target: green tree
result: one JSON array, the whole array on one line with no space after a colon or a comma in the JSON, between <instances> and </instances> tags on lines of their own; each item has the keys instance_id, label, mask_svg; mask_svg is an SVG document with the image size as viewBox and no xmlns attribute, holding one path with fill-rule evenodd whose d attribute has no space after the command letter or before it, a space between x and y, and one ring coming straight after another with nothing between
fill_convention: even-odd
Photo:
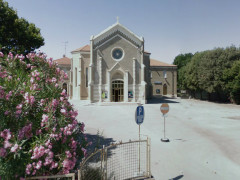
<instances>
[{"instance_id":1,"label":"green tree","mask_svg":"<svg viewBox=\"0 0 240 180\"><path fill-rule=\"evenodd\" d=\"M237 103L235 104L240 104L240 60L239 60L235 62L232 67L224 70L223 78L227 83L225 89L225 90L229 92L230 96L231 97L229 97L231 101Z\"/></svg>"},{"instance_id":2,"label":"green tree","mask_svg":"<svg viewBox=\"0 0 240 180\"><path fill-rule=\"evenodd\" d=\"M181 54L175 57L173 64L178 66L178 73L177 71L178 75L177 77L178 83L178 89L185 89L185 73L186 69L185 66L190 62L192 57L193 57L193 54L192 53L189 53L185 54Z\"/></svg>"},{"instance_id":3,"label":"green tree","mask_svg":"<svg viewBox=\"0 0 240 180\"><path fill-rule=\"evenodd\" d=\"M231 68L234 62L240 60L240 49L233 46L224 48L218 48L201 52L196 53L191 59L191 61L184 66L179 70L179 76L182 87L188 90L192 93L198 93L198 97L202 97L202 93L207 93L208 97L206 97L210 100L213 94L213 99L223 101L227 101L227 97L230 96L230 92L226 87L230 87L231 86L227 83L234 78L231 75L227 80L223 75L225 70Z\"/></svg>"},{"instance_id":4,"label":"green tree","mask_svg":"<svg viewBox=\"0 0 240 180\"><path fill-rule=\"evenodd\" d=\"M192 53L188 53L186 54L181 54L175 57L173 64L178 66L178 69L180 69L185 66L186 66L187 63L191 61L191 59L193 56L193 54Z\"/></svg>"},{"instance_id":5,"label":"green tree","mask_svg":"<svg viewBox=\"0 0 240 180\"><path fill-rule=\"evenodd\" d=\"M3 1L4 0L0 0L0 50L5 53L7 53L10 51L17 53L21 53L26 54L33 51L38 48L44 45L44 40L40 33L40 29L36 27L33 23L29 23L28 21L23 18L19 18L16 12L13 8L9 7L8 3Z\"/></svg>"}]
</instances>

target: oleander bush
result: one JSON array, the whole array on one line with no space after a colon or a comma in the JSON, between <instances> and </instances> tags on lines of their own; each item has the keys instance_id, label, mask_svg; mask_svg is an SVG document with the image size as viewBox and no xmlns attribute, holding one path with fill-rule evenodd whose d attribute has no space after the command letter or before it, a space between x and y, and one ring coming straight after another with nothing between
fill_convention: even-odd
<instances>
[{"instance_id":1,"label":"oleander bush","mask_svg":"<svg viewBox=\"0 0 240 180\"><path fill-rule=\"evenodd\" d=\"M11 52L7 56L0 52L0 179L20 179L29 176L59 174L65 174L74 171L77 160L81 160L86 154L87 140L84 134L84 123L78 123L76 119L77 113L69 102L65 91L58 85L67 75L59 69L52 59L47 59L45 55L41 54L30 53L25 58L22 54L14 56Z\"/></svg>"}]
</instances>

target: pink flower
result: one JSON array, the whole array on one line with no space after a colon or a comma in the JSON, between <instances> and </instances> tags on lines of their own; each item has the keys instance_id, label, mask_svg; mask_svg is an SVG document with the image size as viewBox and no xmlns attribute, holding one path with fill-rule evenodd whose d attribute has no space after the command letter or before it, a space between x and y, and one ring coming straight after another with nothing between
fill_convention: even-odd
<instances>
[{"instance_id":1,"label":"pink flower","mask_svg":"<svg viewBox=\"0 0 240 180\"><path fill-rule=\"evenodd\" d=\"M6 100L9 100L12 95L12 91L8 91L10 92L6 95Z\"/></svg>"},{"instance_id":2,"label":"pink flower","mask_svg":"<svg viewBox=\"0 0 240 180\"><path fill-rule=\"evenodd\" d=\"M52 106L55 107L59 104L58 100L54 99L52 101Z\"/></svg>"},{"instance_id":3,"label":"pink flower","mask_svg":"<svg viewBox=\"0 0 240 180\"><path fill-rule=\"evenodd\" d=\"M64 88L61 94L61 95L65 96L66 94L66 90Z\"/></svg>"},{"instance_id":4,"label":"pink flower","mask_svg":"<svg viewBox=\"0 0 240 180\"><path fill-rule=\"evenodd\" d=\"M24 136L28 139L33 136L32 131L32 123L30 123L30 124L23 127L19 132L18 136L19 140L21 140L25 137Z\"/></svg>"},{"instance_id":5,"label":"pink flower","mask_svg":"<svg viewBox=\"0 0 240 180\"><path fill-rule=\"evenodd\" d=\"M0 53L0 57L3 57L4 55L1 51Z\"/></svg>"},{"instance_id":6,"label":"pink flower","mask_svg":"<svg viewBox=\"0 0 240 180\"><path fill-rule=\"evenodd\" d=\"M84 156L85 158L87 155L87 150L85 148L81 148L82 152L83 150Z\"/></svg>"},{"instance_id":7,"label":"pink flower","mask_svg":"<svg viewBox=\"0 0 240 180\"><path fill-rule=\"evenodd\" d=\"M32 159L38 159L44 155L45 153L45 148L42 146L38 147L35 147L34 152L33 150L33 154L31 158Z\"/></svg>"},{"instance_id":8,"label":"pink flower","mask_svg":"<svg viewBox=\"0 0 240 180\"><path fill-rule=\"evenodd\" d=\"M16 152L18 148L18 144L16 144L9 150L12 152Z\"/></svg>"},{"instance_id":9,"label":"pink flower","mask_svg":"<svg viewBox=\"0 0 240 180\"><path fill-rule=\"evenodd\" d=\"M26 174L30 175L28 174L32 173L30 172L32 168L32 164L28 164L26 167Z\"/></svg>"},{"instance_id":10,"label":"pink flower","mask_svg":"<svg viewBox=\"0 0 240 180\"><path fill-rule=\"evenodd\" d=\"M58 82L57 81L57 80L54 76L52 79L53 84L54 83Z\"/></svg>"},{"instance_id":11,"label":"pink flower","mask_svg":"<svg viewBox=\"0 0 240 180\"><path fill-rule=\"evenodd\" d=\"M35 101L35 100L34 96L29 96L29 93L28 92L24 94L24 96L25 102L30 104L33 105L33 104Z\"/></svg>"},{"instance_id":12,"label":"pink flower","mask_svg":"<svg viewBox=\"0 0 240 180\"><path fill-rule=\"evenodd\" d=\"M11 137L11 133L9 129L6 129L0 133L0 136L6 140L9 140Z\"/></svg>"},{"instance_id":13,"label":"pink flower","mask_svg":"<svg viewBox=\"0 0 240 180\"><path fill-rule=\"evenodd\" d=\"M40 169L42 165L42 161L38 161L37 166L36 164L36 169Z\"/></svg>"},{"instance_id":14,"label":"pink flower","mask_svg":"<svg viewBox=\"0 0 240 180\"><path fill-rule=\"evenodd\" d=\"M73 160L67 159L64 160L62 164L64 169L64 173L68 173L69 171L70 170L74 168L76 161L76 160L74 157Z\"/></svg>"},{"instance_id":15,"label":"pink flower","mask_svg":"<svg viewBox=\"0 0 240 180\"><path fill-rule=\"evenodd\" d=\"M67 79L68 78L68 74L66 73L64 73L64 79Z\"/></svg>"},{"instance_id":16,"label":"pink flower","mask_svg":"<svg viewBox=\"0 0 240 180\"><path fill-rule=\"evenodd\" d=\"M30 81L32 85L34 82L34 77L31 77Z\"/></svg>"},{"instance_id":17,"label":"pink flower","mask_svg":"<svg viewBox=\"0 0 240 180\"><path fill-rule=\"evenodd\" d=\"M30 96L30 104L33 105L33 104L35 101L35 100L34 96Z\"/></svg>"},{"instance_id":18,"label":"pink flower","mask_svg":"<svg viewBox=\"0 0 240 180\"><path fill-rule=\"evenodd\" d=\"M70 151L65 151L65 153L68 159L72 157L72 153L71 155Z\"/></svg>"},{"instance_id":19,"label":"pink flower","mask_svg":"<svg viewBox=\"0 0 240 180\"><path fill-rule=\"evenodd\" d=\"M47 156L45 159L44 166L46 166L52 163L53 159Z\"/></svg>"},{"instance_id":20,"label":"pink flower","mask_svg":"<svg viewBox=\"0 0 240 180\"><path fill-rule=\"evenodd\" d=\"M4 148L0 148L0 157L5 157L6 155L6 149Z\"/></svg>"},{"instance_id":21,"label":"pink flower","mask_svg":"<svg viewBox=\"0 0 240 180\"><path fill-rule=\"evenodd\" d=\"M58 167L58 163L56 163L52 162L51 165L50 169L57 168Z\"/></svg>"},{"instance_id":22,"label":"pink flower","mask_svg":"<svg viewBox=\"0 0 240 180\"><path fill-rule=\"evenodd\" d=\"M41 99L40 102L40 106L42 106L44 104L45 100L43 99Z\"/></svg>"},{"instance_id":23,"label":"pink flower","mask_svg":"<svg viewBox=\"0 0 240 180\"><path fill-rule=\"evenodd\" d=\"M71 149L75 150L77 147L77 142L73 139L71 139L71 143L68 145L72 148Z\"/></svg>"},{"instance_id":24,"label":"pink flower","mask_svg":"<svg viewBox=\"0 0 240 180\"><path fill-rule=\"evenodd\" d=\"M45 146L48 146L50 144L50 140L47 140L46 144L45 142Z\"/></svg>"},{"instance_id":25,"label":"pink flower","mask_svg":"<svg viewBox=\"0 0 240 180\"><path fill-rule=\"evenodd\" d=\"M65 109L61 109L60 112L65 115L66 114L66 110Z\"/></svg>"},{"instance_id":26,"label":"pink flower","mask_svg":"<svg viewBox=\"0 0 240 180\"><path fill-rule=\"evenodd\" d=\"M22 106L24 105L20 104L18 105L17 105L16 109L20 110L21 108L22 110Z\"/></svg>"},{"instance_id":27,"label":"pink flower","mask_svg":"<svg viewBox=\"0 0 240 180\"><path fill-rule=\"evenodd\" d=\"M83 122L81 126L81 131L84 132L84 130L85 124Z\"/></svg>"},{"instance_id":28,"label":"pink flower","mask_svg":"<svg viewBox=\"0 0 240 180\"><path fill-rule=\"evenodd\" d=\"M10 112L9 111L5 111L4 115L8 115Z\"/></svg>"},{"instance_id":29,"label":"pink flower","mask_svg":"<svg viewBox=\"0 0 240 180\"><path fill-rule=\"evenodd\" d=\"M11 147L13 145L7 140L5 140L4 143L4 148L6 149Z\"/></svg>"},{"instance_id":30,"label":"pink flower","mask_svg":"<svg viewBox=\"0 0 240 180\"><path fill-rule=\"evenodd\" d=\"M56 68L57 73L60 73L60 68Z\"/></svg>"},{"instance_id":31,"label":"pink flower","mask_svg":"<svg viewBox=\"0 0 240 180\"><path fill-rule=\"evenodd\" d=\"M13 77L9 75L8 78L8 80L11 80L12 78Z\"/></svg>"},{"instance_id":32,"label":"pink flower","mask_svg":"<svg viewBox=\"0 0 240 180\"><path fill-rule=\"evenodd\" d=\"M36 130L36 135L42 134L42 130L40 129L38 130Z\"/></svg>"},{"instance_id":33,"label":"pink flower","mask_svg":"<svg viewBox=\"0 0 240 180\"><path fill-rule=\"evenodd\" d=\"M43 114L42 117L42 123L46 123L47 122L49 117L47 116L49 115Z\"/></svg>"},{"instance_id":34,"label":"pink flower","mask_svg":"<svg viewBox=\"0 0 240 180\"><path fill-rule=\"evenodd\" d=\"M20 115L22 111L23 110L17 110L16 113L16 115Z\"/></svg>"},{"instance_id":35,"label":"pink flower","mask_svg":"<svg viewBox=\"0 0 240 180\"><path fill-rule=\"evenodd\" d=\"M48 154L49 158L53 158L54 155L52 151L51 150Z\"/></svg>"}]
</instances>

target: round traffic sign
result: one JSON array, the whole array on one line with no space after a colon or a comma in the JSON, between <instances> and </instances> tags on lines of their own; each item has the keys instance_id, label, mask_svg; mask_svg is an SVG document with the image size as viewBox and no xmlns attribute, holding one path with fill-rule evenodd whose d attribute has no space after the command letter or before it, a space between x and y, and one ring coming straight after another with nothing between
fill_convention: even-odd
<instances>
[{"instance_id":1,"label":"round traffic sign","mask_svg":"<svg viewBox=\"0 0 240 180\"><path fill-rule=\"evenodd\" d=\"M169 105L165 103L161 105L160 109L163 115L167 114L169 111Z\"/></svg>"}]
</instances>

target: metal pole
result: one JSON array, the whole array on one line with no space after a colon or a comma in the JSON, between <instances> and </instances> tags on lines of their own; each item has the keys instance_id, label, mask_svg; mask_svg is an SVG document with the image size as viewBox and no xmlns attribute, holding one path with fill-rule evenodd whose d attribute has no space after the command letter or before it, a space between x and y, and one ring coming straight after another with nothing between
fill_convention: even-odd
<instances>
[{"instance_id":1,"label":"metal pole","mask_svg":"<svg viewBox=\"0 0 240 180\"><path fill-rule=\"evenodd\" d=\"M106 147L106 167L105 165L106 170L106 174L105 178L107 179L108 178L107 173L107 167L108 155L107 157L108 152L107 151L108 149Z\"/></svg>"},{"instance_id":2,"label":"metal pole","mask_svg":"<svg viewBox=\"0 0 240 180\"><path fill-rule=\"evenodd\" d=\"M149 156L148 151L148 137L147 135L146 149L146 166L147 176L149 176L149 172L148 165L149 161L148 163L149 160L148 157L149 159L148 154Z\"/></svg>"},{"instance_id":3,"label":"metal pole","mask_svg":"<svg viewBox=\"0 0 240 180\"><path fill-rule=\"evenodd\" d=\"M166 130L165 123L166 125L165 120L165 114L163 115L164 119L164 138L161 139L162 142L169 142L169 140L170 139L166 138Z\"/></svg>"},{"instance_id":4,"label":"metal pole","mask_svg":"<svg viewBox=\"0 0 240 180\"><path fill-rule=\"evenodd\" d=\"M105 178L105 170L104 172L105 165L104 167L105 163L105 147L103 144L103 148L101 154L102 152L102 158L101 165L101 169L102 175L101 180L104 180ZM103 163L103 167L102 169L102 165Z\"/></svg>"},{"instance_id":5,"label":"metal pole","mask_svg":"<svg viewBox=\"0 0 240 180\"><path fill-rule=\"evenodd\" d=\"M148 144L149 142L149 174L151 177L151 140L150 138Z\"/></svg>"},{"instance_id":6,"label":"metal pole","mask_svg":"<svg viewBox=\"0 0 240 180\"><path fill-rule=\"evenodd\" d=\"M163 115L164 117L164 139L166 139L165 132L165 115Z\"/></svg>"},{"instance_id":7,"label":"metal pole","mask_svg":"<svg viewBox=\"0 0 240 180\"><path fill-rule=\"evenodd\" d=\"M139 126L139 174L140 172L140 124Z\"/></svg>"}]
</instances>

